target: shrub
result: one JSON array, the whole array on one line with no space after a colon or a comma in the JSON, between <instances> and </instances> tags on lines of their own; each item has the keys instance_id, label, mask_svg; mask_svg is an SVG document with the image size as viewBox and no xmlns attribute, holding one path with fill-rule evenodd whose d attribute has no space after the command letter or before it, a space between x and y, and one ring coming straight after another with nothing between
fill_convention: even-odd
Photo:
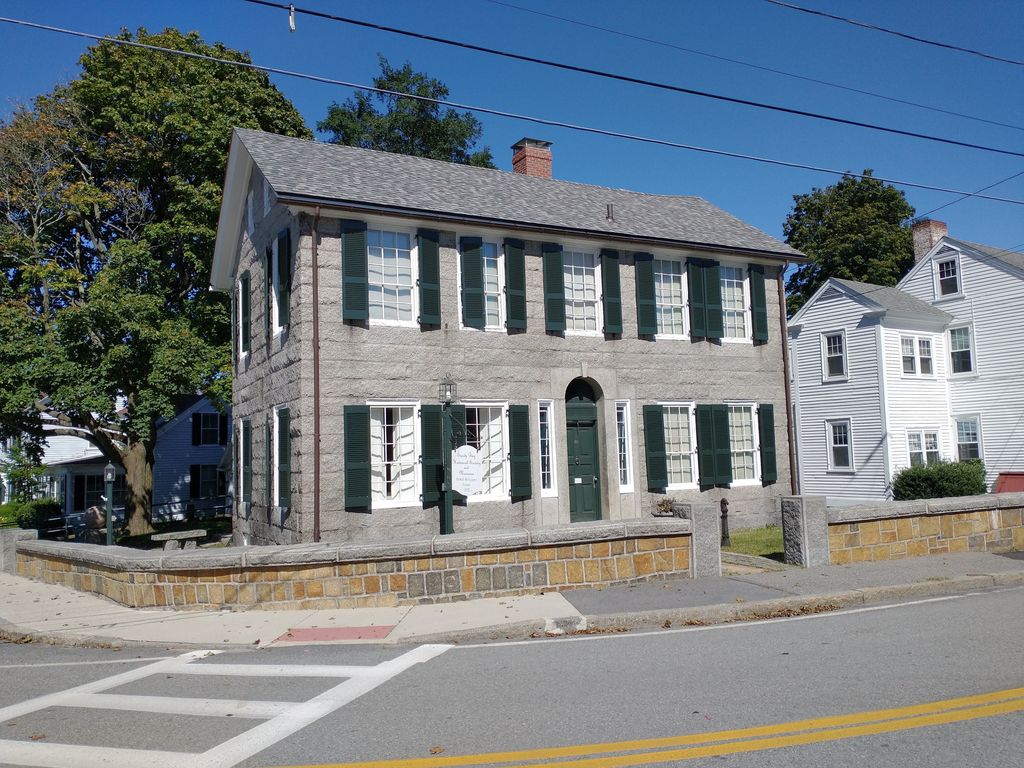
<instances>
[{"instance_id":1,"label":"shrub","mask_svg":"<svg viewBox=\"0 0 1024 768\"><path fill-rule=\"evenodd\" d=\"M19 512L24 505L20 502L8 502L0 506L0 526L12 525L18 522L19 518Z\"/></svg>"},{"instance_id":2,"label":"shrub","mask_svg":"<svg viewBox=\"0 0 1024 768\"><path fill-rule=\"evenodd\" d=\"M27 529L45 529L52 518L59 517L61 513L61 506L55 499L36 499L20 505L16 513L16 518L20 527Z\"/></svg>"},{"instance_id":3,"label":"shrub","mask_svg":"<svg viewBox=\"0 0 1024 768\"><path fill-rule=\"evenodd\" d=\"M961 462L941 462L924 466L908 467L898 472L893 481L893 493L896 500L939 498L984 494L986 490L984 465L980 460Z\"/></svg>"}]
</instances>

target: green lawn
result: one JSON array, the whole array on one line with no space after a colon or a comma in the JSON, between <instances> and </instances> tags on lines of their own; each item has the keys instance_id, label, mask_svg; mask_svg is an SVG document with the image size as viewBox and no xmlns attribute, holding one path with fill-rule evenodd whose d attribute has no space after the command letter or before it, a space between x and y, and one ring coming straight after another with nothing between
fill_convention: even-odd
<instances>
[{"instance_id":1,"label":"green lawn","mask_svg":"<svg viewBox=\"0 0 1024 768\"><path fill-rule=\"evenodd\" d=\"M731 546L723 548L727 551L759 556L782 561L784 552L782 530L780 526L768 526L762 528L738 529L730 532Z\"/></svg>"}]
</instances>

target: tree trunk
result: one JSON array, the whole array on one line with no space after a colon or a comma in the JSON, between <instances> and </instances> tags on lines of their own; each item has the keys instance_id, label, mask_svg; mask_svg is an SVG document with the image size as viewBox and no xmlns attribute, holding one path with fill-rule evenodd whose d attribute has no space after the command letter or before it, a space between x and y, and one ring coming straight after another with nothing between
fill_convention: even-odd
<instances>
[{"instance_id":1,"label":"tree trunk","mask_svg":"<svg viewBox=\"0 0 1024 768\"><path fill-rule=\"evenodd\" d=\"M153 450L148 441L132 443L122 456L122 463L125 469L126 495L125 506L127 527L129 535L140 535L153 532L152 519L153 463Z\"/></svg>"}]
</instances>

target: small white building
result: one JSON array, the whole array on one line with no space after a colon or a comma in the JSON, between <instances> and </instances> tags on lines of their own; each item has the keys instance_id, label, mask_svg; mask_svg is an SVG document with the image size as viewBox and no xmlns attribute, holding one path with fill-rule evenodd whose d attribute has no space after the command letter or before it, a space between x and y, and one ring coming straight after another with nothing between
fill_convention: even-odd
<instances>
[{"instance_id":1,"label":"small white building","mask_svg":"<svg viewBox=\"0 0 1024 768\"><path fill-rule=\"evenodd\" d=\"M903 467L943 460L983 459L990 488L1000 473L1024 471L1024 363L1011 346L1024 330L1019 308L1024 300L1024 256L949 238L943 223L926 219L914 225L916 265L895 288L830 278L791 320L789 326L800 493L827 495L833 504L888 497L893 476Z\"/></svg>"}]
</instances>

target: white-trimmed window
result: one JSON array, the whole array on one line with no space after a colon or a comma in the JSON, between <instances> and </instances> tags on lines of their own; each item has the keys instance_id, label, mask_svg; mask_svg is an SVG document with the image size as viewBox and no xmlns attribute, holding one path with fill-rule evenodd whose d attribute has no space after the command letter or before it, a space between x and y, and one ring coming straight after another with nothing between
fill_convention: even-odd
<instances>
[{"instance_id":1,"label":"white-trimmed window","mask_svg":"<svg viewBox=\"0 0 1024 768\"><path fill-rule=\"evenodd\" d=\"M664 403L663 408L663 416L668 484L669 489L695 486L697 476L696 467L695 414L692 404Z\"/></svg>"},{"instance_id":2,"label":"white-trimmed window","mask_svg":"<svg viewBox=\"0 0 1024 768\"><path fill-rule=\"evenodd\" d=\"M900 336L902 371L904 376L933 376L934 370L931 337Z\"/></svg>"},{"instance_id":3,"label":"white-trimmed window","mask_svg":"<svg viewBox=\"0 0 1024 768\"><path fill-rule=\"evenodd\" d=\"M588 332L597 333L601 327L599 303L597 256L592 252L564 250L562 255L563 261L563 276L565 301L566 331Z\"/></svg>"},{"instance_id":4,"label":"white-trimmed window","mask_svg":"<svg viewBox=\"0 0 1024 768\"><path fill-rule=\"evenodd\" d=\"M938 431L932 430L908 430L907 435L909 466L921 466L938 463L940 459Z\"/></svg>"},{"instance_id":5,"label":"white-trimmed window","mask_svg":"<svg viewBox=\"0 0 1024 768\"><path fill-rule=\"evenodd\" d=\"M504 329L503 274L501 259L501 250L497 243L484 241L482 245L485 327L490 328Z\"/></svg>"},{"instance_id":6,"label":"white-trimmed window","mask_svg":"<svg viewBox=\"0 0 1024 768\"><path fill-rule=\"evenodd\" d=\"M835 471L852 471L854 466L853 461L853 448L851 423L849 419L826 421L826 428L829 454L828 459L828 469Z\"/></svg>"},{"instance_id":7,"label":"white-trimmed window","mask_svg":"<svg viewBox=\"0 0 1024 768\"><path fill-rule=\"evenodd\" d=\"M845 330L831 333L822 333L823 380L828 381L844 380L848 377L845 335Z\"/></svg>"},{"instance_id":8,"label":"white-trimmed window","mask_svg":"<svg viewBox=\"0 0 1024 768\"><path fill-rule=\"evenodd\" d=\"M553 415L553 402L549 400L540 400L538 404L538 425L539 465L542 496L556 496L557 492L554 465L555 445Z\"/></svg>"},{"instance_id":9,"label":"white-trimmed window","mask_svg":"<svg viewBox=\"0 0 1024 768\"><path fill-rule=\"evenodd\" d=\"M680 260L668 259L655 259L653 263L655 286L655 296L657 312L657 334L667 336L684 336L686 310L683 283L683 268Z\"/></svg>"},{"instance_id":10,"label":"white-trimmed window","mask_svg":"<svg viewBox=\"0 0 1024 768\"><path fill-rule=\"evenodd\" d=\"M480 492L470 497L471 500L497 499L506 499L506 466L505 431L504 427L507 404L466 405L466 442L479 451L482 467L482 480Z\"/></svg>"},{"instance_id":11,"label":"white-trimmed window","mask_svg":"<svg viewBox=\"0 0 1024 768\"><path fill-rule=\"evenodd\" d=\"M950 370L951 374L971 373L975 370L972 329L969 325L949 329L950 363Z\"/></svg>"},{"instance_id":12,"label":"white-trimmed window","mask_svg":"<svg viewBox=\"0 0 1024 768\"><path fill-rule=\"evenodd\" d=\"M616 440L618 463L618 469L619 489L621 493L628 493L633 491L633 464L631 446L631 418L629 401L615 401L616 415Z\"/></svg>"},{"instance_id":13,"label":"white-trimmed window","mask_svg":"<svg viewBox=\"0 0 1024 768\"><path fill-rule=\"evenodd\" d=\"M290 427L291 423L289 406L274 407L273 429L272 460L273 473L272 488L273 493L272 497L274 505L282 508L291 506L291 442Z\"/></svg>"},{"instance_id":14,"label":"white-trimmed window","mask_svg":"<svg viewBox=\"0 0 1024 768\"><path fill-rule=\"evenodd\" d=\"M252 424L249 418L239 419L239 426L236 446L238 455L237 464L237 472L235 498L241 502L252 502Z\"/></svg>"},{"instance_id":15,"label":"white-trimmed window","mask_svg":"<svg viewBox=\"0 0 1024 768\"><path fill-rule=\"evenodd\" d=\"M368 229L366 233L367 243L369 315L371 321L381 321L414 326L416 317L415 296L415 274L412 235L408 232Z\"/></svg>"},{"instance_id":16,"label":"white-trimmed window","mask_svg":"<svg viewBox=\"0 0 1024 768\"><path fill-rule=\"evenodd\" d=\"M961 290L958 259L954 255L953 257L935 261L937 295L940 297L959 295Z\"/></svg>"},{"instance_id":17,"label":"white-trimmed window","mask_svg":"<svg viewBox=\"0 0 1024 768\"><path fill-rule=\"evenodd\" d=\"M980 421L976 415L966 417L956 417L955 422L957 449L957 457L959 461L964 461L981 458L981 444Z\"/></svg>"},{"instance_id":18,"label":"white-trimmed window","mask_svg":"<svg viewBox=\"0 0 1024 768\"><path fill-rule=\"evenodd\" d=\"M734 485L759 481L758 460L758 450L755 417L755 407L752 403L740 405L729 405L729 422L730 446L733 480Z\"/></svg>"},{"instance_id":19,"label":"white-trimmed window","mask_svg":"<svg viewBox=\"0 0 1024 768\"><path fill-rule=\"evenodd\" d=\"M724 339L749 340L748 330L750 326L746 294L744 270L740 267L734 267L722 265L720 269L720 277Z\"/></svg>"},{"instance_id":20,"label":"white-trimmed window","mask_svg":"<svg viewBox=\"0 0 1024 768\"><path fill-rule=\"evenodd\" d=\"M419 497L418 484L419 472L417 404L413 403L370 404L371 499L375 506L402 506L416 503Z\"/></svg>"},{"instance_id":21,"label":"white-trimmed window","mask_svg":"<svg viewBox=\"0 0 1024 768\"><path fill-rule=\"evenodd\" d=\"M275 238L271 245L271 259L268 266L271 272L271 281L272 287L270 300L271 310L271 326L275 335L281 334L285 328L280 321L280 310L279 299L281 292L280 276L281 272L280 261L283 256L279 252L280 238Z\"/></svg>"}]
</instances>

